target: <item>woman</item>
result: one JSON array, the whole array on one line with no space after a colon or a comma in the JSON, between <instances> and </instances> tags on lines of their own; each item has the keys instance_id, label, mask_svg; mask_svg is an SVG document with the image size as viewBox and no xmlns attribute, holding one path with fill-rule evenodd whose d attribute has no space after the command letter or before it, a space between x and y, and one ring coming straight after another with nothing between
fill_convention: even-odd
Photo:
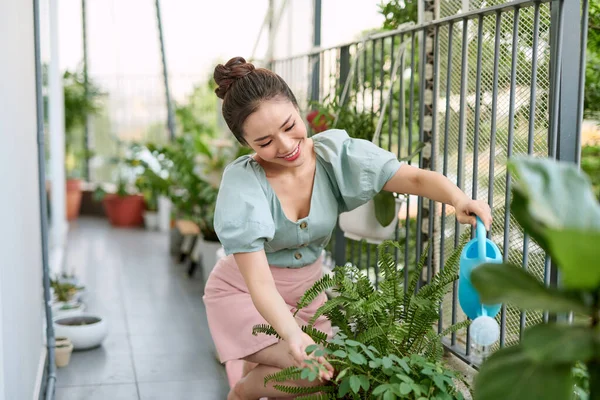
<instances>
[{"instance_id":1,"label":"woman","mask_svg":"<svg viewBox=\"0 0 600 400\"><path fill-rule=\"evenodd\" d=\"M282 78L267 69L256 69L239 56L215 68L216 93L223 101L222 112L226 122L238 141L252 149L254 154L241 157L229 165L224 172L216 206L214 225L227 256L216 264L207 282L204 295L210 331L222 362L245 359L244 377L231 389L228 400L285 396L271 386L264 387L264 376L293 365L301 366L306 355L305 348L315 342L300 329L326 299L324 294L294 318L293 309L301 295L322 275L320 256L332 233L339 213L353 209L367 202L382 190L418 195L453 205L459 223L475 224L474 214L478 215L489 229L491 218L490 208L485 202L472 200L441 174L401 164L394 155L365 140L352 139L342 130L329 130L309 138L294 95ZM252 327L258 324L271 324L283 340L267 335L252 336ZM331 334L331 326L325 318L320 318L314 327ZM333 372L331 366L321 358L328 371L321 374L321 379L331 379ZM303 385L320 384L306 381L294 383Z\"/></svg>"}]
</instances>

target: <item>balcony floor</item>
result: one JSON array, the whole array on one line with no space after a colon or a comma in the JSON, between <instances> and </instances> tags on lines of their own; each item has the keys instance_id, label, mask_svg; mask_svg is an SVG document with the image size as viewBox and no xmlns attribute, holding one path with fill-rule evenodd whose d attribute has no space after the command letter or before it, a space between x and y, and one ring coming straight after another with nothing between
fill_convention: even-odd
<instances>
[{"instance_id":1,"label":"balcony floor","mask_svg":"<svg viewBox=\"0 0 600 400\"><path fill-rule=\"evenodd\" d=\"M227 379L224 368L217 362L207 324L205 310L202 300L203 283L200 277L189 279L183 266L173 261L169 254L169 242L167 233L151 232L140 229L112 229L106 220L82 217L71 225L65 264L68 272L74 271L88 290L86 300L89 312L97 313L106 318L109 324L109 335L100 348L73 353L70 365L58 369L56 400L132 400L225 399L228 391Z\"/></svg>"}]
</instances>

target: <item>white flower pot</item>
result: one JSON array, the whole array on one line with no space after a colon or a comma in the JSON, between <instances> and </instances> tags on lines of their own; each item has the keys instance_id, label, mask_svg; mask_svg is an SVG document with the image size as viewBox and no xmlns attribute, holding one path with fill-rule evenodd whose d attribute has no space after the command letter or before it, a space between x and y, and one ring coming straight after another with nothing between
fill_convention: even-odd
<instances>
[{"instance_id":1,"label":"white flower pot","mask_svg":"<svg viewBox=\"0 0 600 400\"><path fill-rule=\"evenodd\" d=\"M145 211L143 216L144 218L144 224L147 230L154 230L158 229L159 221L159 216L158 212L150 211Z\"/></svg>"},{"instance_id":2,"label":"white flower pot","mask_svg":"<svg viewBox=\"0 0 600 400\"><path fill-rule=\"evenodd\" d=\"M397 197L395 204L395 215L394 219L388 226L384 227L376 220L374 200L371 200L351 211L339 214L339 225L343 232L345 237L356 241L364 240L368 243L373 244L379 244L388 239L393 239L398 218L397 215L404 200L404 197Z\"/></svg>"},{"instance_id":3,"label":"white flower pot","mask_svg":"<svg viewBox=\"0 0 600 400\"><path fill-rule=\"evenodd\" d=\"M59 317L54 319L54 328L56 336L67 337L72 342L74 350L81 350L93 348L100 346L106 337L108 332L107 322L101 317L90 314L82 314L77 316Z\"/></svg>"},{"instance_id":4,"label":"white flower pot","mask_svg":"<svg viewBox=\"0 0 600 400\"><path fill-rule=\"evenodd\" d=\"M172 204L169 198L162 196L158 196L158 229L163 232L167 232L170 230L171 222L171 212Z\"/></svg>"}]
</instances>

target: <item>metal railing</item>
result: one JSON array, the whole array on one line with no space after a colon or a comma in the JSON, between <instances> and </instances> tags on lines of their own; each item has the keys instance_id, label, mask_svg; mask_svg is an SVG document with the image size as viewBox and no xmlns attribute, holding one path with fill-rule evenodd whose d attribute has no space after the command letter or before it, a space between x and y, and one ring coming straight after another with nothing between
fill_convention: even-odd
<instances>
[{"instance_id":1,"label":"metal railing","mask_svg":"<svg viewBox=\"0 0 600 400\"><path fill-rule=\"evenodd\" d=\"M443 18L432 16L428 22L370 36L366 40L355 42L273 62L272 68L287 81L306 112L312 107L311 101L326 102L339 97L353 62L357 62L348 103L359 112L370 113L374 122L382 111L387 114L378 144L400 156L410 153L418 141L427 144L417 160L420 167L441 172L473 198L486 199L493 210L494 221L489 235L499 246L506 261L523 266L548 285L557 284L556 268L537 244L530 240L510 214L510 177L505 162L514 154L526 154L578 162L582 111L583 87L588 4L570 0L517 1L479 8L481 4L469 3L471 9L458 13L451 7L437 11ZM423 282L429 282L455 247L463 230L468 228L457 224L451 207L420 198L408 198L401 210L396 237L403 245L404 251L396 253L398 265L404 268L405 281L426 243L430 245ZM375 245L346 239L338 229L330 248L337 266L349 262L364 268L376 283L378 279ZM549 319L546 313L520 311L505 305L498 317L501 327L500 347L518 342L525 327ZM458 307L456 283L442 306L439 331L466 318ZM467 333L464 329L445 338L447 348L471 364L471 345ZM399 45L406 41L409 45L401 58L400 79L393 83L392 74L395 55ZM384 98L388 92L392 93L388 108L383 110Z\"/></svg>"}]
</instances>

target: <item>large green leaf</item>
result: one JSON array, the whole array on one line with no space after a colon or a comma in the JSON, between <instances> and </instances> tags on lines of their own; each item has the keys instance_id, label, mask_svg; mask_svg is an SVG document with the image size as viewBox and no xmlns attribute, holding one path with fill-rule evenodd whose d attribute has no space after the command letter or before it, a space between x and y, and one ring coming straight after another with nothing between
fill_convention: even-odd
<instances>
[{"instance_id":1,"label":"large green leaf","mask_svg":"<svg viewBox=\"0 0 600 400\"><path fill-rule=\"evenodd\" d=\"M547 365L560 364L573 364L577 361L586 362L595 356L595 348L596 342L594 330L590 327L582 326L551 324L541 324L532 327L526 330L522 342L522 347L530 358L537 362L542 362Z\"/></svg>"},{"instance_id":2,"label":"large green leaf","mask_svg":"<svg viewBox=\"0 0 600 400\"><path fill-rule=\"evenodd\" d=\"M597 244L600 238L600 207L593 193L588 177L573 164L545 159L519 156L512 159L509 163L510 171L516 179L513 186L513 200L511 206L512 213L525 230L559 263L565 286L571 288L592 289L600 286L600 269L594 259L600 255L600 248Z\"/></svg>"},{"instance_id":3,"label":"large green leaf","mask_svg":"<svg viewBox=\"0 0 600 400\"><path fill-rule=\"evenodd\" d=\"M374 198L374 205L376 218L380 224L384 227L390 225L393 221L395 217L395 199L394 195L390 192L384 191L380 191Z\"/></svg>"},{"instance_id":4,"label":"large green leaf","mask_svg":"<svg viewBox=\"0 0 600 400\"><path fill-rule=\"evenodd\" d=\"M534 277L520 267L508 264L484 264L474 269L471 275L471 281L478 292L483 303L488 304L509 303L525 310L540 310L560 313L573 311L587 314L591 311L579 298L557 289L546 287Z\"/></svg>"},{"instance_id":5,"label":"large green leaf","mask_svg":"<svg viewBox=\"0 0 600 400\"><path fill-rule=\"evenodd\" d=\"M543 363L538 363L532 360L520 345L497 350L491 357L484 362L474 382L474 399L479 400L526 400L539 399L570 400L573 385L573 379L571 373L571 364L548 365Z\"/></svg>"}]
</instances>

